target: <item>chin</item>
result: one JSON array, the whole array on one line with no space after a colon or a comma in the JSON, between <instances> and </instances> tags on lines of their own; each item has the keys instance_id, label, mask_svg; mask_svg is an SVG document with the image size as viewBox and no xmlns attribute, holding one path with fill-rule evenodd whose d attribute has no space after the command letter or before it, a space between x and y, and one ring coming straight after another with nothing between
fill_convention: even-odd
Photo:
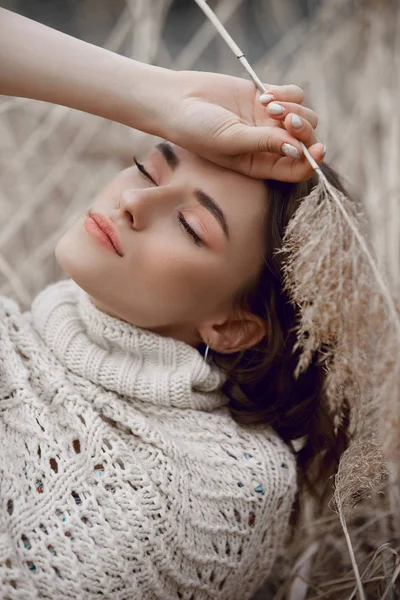
<instances>
[{"instance_id":1,"label":"chin","mask_svg":"<svg viewBox=\"0 0 400 600\"><path fill-rule=\"evenodd\" d=\"M93 249L83 247L82 241L78 239L73 227L62 236L57 243L55 249L55 257L57 262L65 273L90 295L95 295L102 291L99 288L104 278L104 266L102 266L100 260L94 260L91 251Z\"/></svg>"},{"instance_id":2,"label":"chin","mask_svg":"<svg viewBox=\"0 0 400 600\"><path fill-rule=\"evenodd\" d=\"M111 308L116 300L112 291L114 286L105 286L103 282L109 280L104 259L100 254L93 250L93 246L86 244L86 240L80 236L78 237L74 231L69 230L60 239L55 248L55 256L58 263L65 273L82 289L91 296L92 300L97 308L109 315L118 318L122 318Z\"/></svg>"}]
</instances>

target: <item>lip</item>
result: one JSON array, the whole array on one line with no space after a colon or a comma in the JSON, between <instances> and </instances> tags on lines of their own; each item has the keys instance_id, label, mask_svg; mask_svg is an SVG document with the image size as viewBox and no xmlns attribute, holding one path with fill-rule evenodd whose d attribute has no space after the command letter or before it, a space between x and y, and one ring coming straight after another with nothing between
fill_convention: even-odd
<instances>
[{"instance_id":1,"label":"lip","mask_svg":"<svg viewBox=\"0 0 400 600\"><path fill-rule=\"evenodd\" d=\"M115 227L109 218L105 216L100 213L89 211L89 217L91 217L110 240L116 251L122 258L123 255L121 245L118 233Z\"/></svg>"}]
</instances>

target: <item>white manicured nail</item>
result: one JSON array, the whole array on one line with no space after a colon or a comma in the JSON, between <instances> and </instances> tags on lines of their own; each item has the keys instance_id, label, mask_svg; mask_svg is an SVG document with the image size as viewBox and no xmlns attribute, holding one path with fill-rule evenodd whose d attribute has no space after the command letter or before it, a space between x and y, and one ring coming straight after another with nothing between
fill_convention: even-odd
<instances>
[{"instance_id":1,"label":"white manicured nail","mask_svg":"<svg viewBox=\"0 0 400 600\"><path fill-rule=\"evenodd\" d=\"M292 126L296 128L300 128L302 125L302 120L296 114L292 114L291 119Z\"/></svg>"},{"instance_id":2,"label":"white manicured nail","mask_svg":"<svg viewBox=\"0 0 400 600\"><path fill-rule=\"evenodd\" d=\"M272 100L273 100L273 96L272 94L264 93L259 97L259 99L262 104L266 104Z\"/></svg>"},{"instance_id":3,"label":"white manicured nail","mask_svg":"<svg viewBox=\"0 0 400 600\"><path fill-rule=\"evenodd\" d=\"M323 156L325 156L327 151L327 149L326 145L323 145Z\"/></svg>"},{"instance_id":4,"label":"white manicured nail","mask_svg":"<svg viewBox=\"0 0 400 600\"><path fill-rule=\"evenodd\" d=\"M277 115L283 114L285 112L285 108L282 106L274 102L273 102L268 105L267 109L270 114Z\"/></svg>"},{"instance_id":5,"label":"white manicured nail","mask_svg":"<svg viewBox=\"0 0 400 600\"><path fill-rule=\"evenodd\" d=\"M294 158L298 159L300 158L300 154L296 147L292 146L291 144L285 143L282 146L282 150L285 155Z\"/></svg>"}]
</instances>

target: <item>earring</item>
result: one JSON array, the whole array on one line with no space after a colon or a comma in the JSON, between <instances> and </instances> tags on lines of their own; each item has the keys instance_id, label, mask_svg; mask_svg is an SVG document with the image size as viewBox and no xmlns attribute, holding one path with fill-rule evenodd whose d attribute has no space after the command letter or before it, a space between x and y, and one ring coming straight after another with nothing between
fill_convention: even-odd
<instances>
[{"instance_id":1,"label":"earring","mask_svg":"<svg viewBox=\"0 0 400 600\"><path fill-rule=\"evenodd\" d=\"M209 345L207 343L206 351L204 356L204 360L208 363L206 364L210 364L212 359L209 360L211 361L207 361L207 357L209 349Z\"/></svg>"}]
</instances>

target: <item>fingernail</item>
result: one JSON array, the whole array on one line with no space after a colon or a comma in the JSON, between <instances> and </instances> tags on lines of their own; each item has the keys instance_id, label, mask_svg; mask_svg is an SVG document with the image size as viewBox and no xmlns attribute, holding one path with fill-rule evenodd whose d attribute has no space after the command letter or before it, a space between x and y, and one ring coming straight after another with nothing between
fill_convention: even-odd
<instances>
[{"instance_id":1,"label":"fingernail","mask_svg":"<svg viewBox=\"0 0 400 600\"><path fill-rule=\"evenodd\" d=\"M277 115L283 114L285 112L285 108L277 103L273 102L268 105L267 109L270 114Z\"/></svg>"},{"instance_id":2,"label":"fingernail","mask_svg":"<svg viewBox=\"0 0 400 600\"><path fill-rule=\"evenodd\" d=\"M273 100L273 95L268 93L263 93L259 98L259 99L262 104L266 104L272 100Z\"/></svg>"},{"instance_id":3,"label":"fingernail","mask_svg":"<svg viewBox=\"0 0 400 600\"><path fill-rule=\"evenodd\" d=\"M292 126L296 128L300 128L302 125L302 120L296 114L292 114L291 118L291 122Z\"/></svg>"},{"instance_id":4,"label":"fingernail","mask_svg":"<svg viewBox=\"0 0 400 600\"><path fill-rule=\"evenodd\" d=\"M327 151L327 149L326 145L323 145L323 156L325 156Z\"/></svg>"},{"instance_id":5,"label":"fingernail","mask_svg":"<svg viewBox=\"0 0 400 600\"><path fill-rule=\"evenodd\" d=\"M300 154L296 147L292 146L291 144L285 143L282 146L282 152L287 156L298 159L300 158Z\"/></svg>"}]
</instances>

